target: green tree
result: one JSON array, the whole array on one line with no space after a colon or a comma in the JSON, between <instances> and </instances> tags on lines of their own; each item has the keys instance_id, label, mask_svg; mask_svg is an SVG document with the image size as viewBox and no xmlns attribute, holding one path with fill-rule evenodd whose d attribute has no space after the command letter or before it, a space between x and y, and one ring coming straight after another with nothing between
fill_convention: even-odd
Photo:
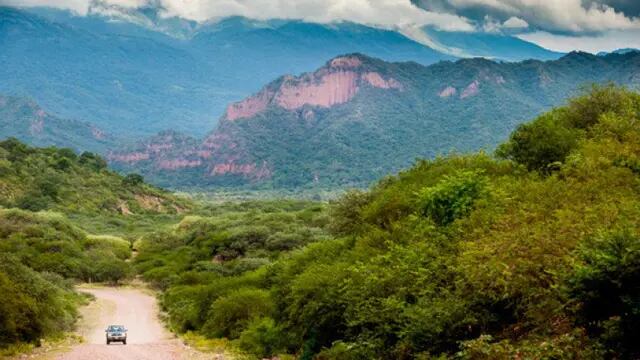
<instances>
[{"instance_id":1,"label":"green tree","mask_svg":"<svg viewBox=\"0 0 640 360\"><path fill-rule=\"evenodd\" d=\"M459 218L469 213L472 209L475 201L482 196L485 189L485 180L478 172L468 171L462 171L451 176L447 176L436 185L432 187L428 187L424 189L418 194L420 211L422 215L431 218L436 224L443 225L447 225Z\"/></svg>"},{"instance_id":2,"label":"green tree","mask_svg":"<svg viewBox=\"0 0 640 360\"><path fill-rule=\"evenodd\" d=\"M637 340L638 331L640 324L640 237L628 228L599 235L588 241L579 249L579 257L581 261L568 281L570 296L579 303L578 312L578 320L581 325L585 326L595 335L601 338L607 348L613 354L618 354L625 358L637 358L640 354L640 345Z\"/></svg>"},{"instance_id":3,"label":"green tree","mask_svg":"<svg viewBox=\"0 0 640 360\"><path fill-rule=\"evenodd\" d=\"M123 179L123 184L131 186L137 186L143 183L144 179L141 175L133 173L126 175Z\"/></svg>"}]
</instances>

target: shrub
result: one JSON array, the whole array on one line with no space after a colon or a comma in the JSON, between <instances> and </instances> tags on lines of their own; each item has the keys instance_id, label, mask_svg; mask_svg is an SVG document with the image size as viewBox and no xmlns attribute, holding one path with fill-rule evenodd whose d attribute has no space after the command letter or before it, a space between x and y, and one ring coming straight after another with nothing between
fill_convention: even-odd
<instances>
[{"instance_id":1,"label":"shrub","mask_svg":"<svg viewBox=\"0 0 640 360\"><path fill-rule=\"evenodd\" d=\"M11 256L4 254L0 254L0 347L17 342L33 342L46 335L58 334L71 328L77 315L75 308L80 301L80 297L71 290L60 284L60 280L50 276L45 277L25 266Z\"/></svg>"},{"instance_id":2,"label":"shrub","mask_svg":"<svg viewBox=\"0 0 640 360\"><path fill-rule=\"evenodd\" d=\"M276 325L275 321L271 318L267 317L255 318L249 323L247 327L240 335L238 342L240 348L254 355L259 358L269 358L276 355L280 352L284 351L283 342L286 336L280 327Z\"/></svg>"},{"instance_id":3,"label":"shrub","mask_svg":"<svg viewBox=\"0 0 640 360\"><path fill-rule=\"evenodd\" d=\"M80 155L79 162L80 164L87 165L95 171L99 171L107 167L107 162L100 156L90 152L84 152Z\"/></svg>"},{"instance_id":4,"label":"shrub","mask_svg":"<svg viewBox=\"0 0 640 360\"><path fill-rule=\"evenodd\" d=\"M435 186L425 188L418 194L420 211L422 215L431 218L436 224L443 225L447 225L455 220L468 214L472 209L475 201L482 195L485 188L485 182L482 176L478 172L468 171L463 171L451 176L447 176Z\"/></svg>"},{"instance_id":5,"label":"shrub","mask_svg":"<svg viewBox=\"0 0 640 360\"><path fill-rule=\"evenodd\" d=\"M141 175L133 173L134 174L129 174L124 177L122 181L123 181L123 184L130 186L136 186L141 184L144 182L144 178Z\"/></svg>"},{"instance_id":6,"label":"shrub","mask_svg":"<svg viewBox=\"0 0 640 360\"><path fill-rule=\"evenodd\" d=\"M275 309L269 293L264 290L253 288L241 288L232 291L228 294L219 298L212 304L208 315L208 319L204 326L205 333L214 337L227 337L235 339L247 328L250 322L257 318L271 316Z\"/></svg>"},{"instance_id":7,"label":"shrub","mask_svg":"<svg viewBox=\"0 0 640 360\"><path fill-rule=\"evenodd\" d=\"M103 282L109 282L115 284L129 276L131 272L129 264L122 260L112 257L108 257L98 256L91 266L89 274L89 278L94 281Z\"/></svg>"}]
</instances>

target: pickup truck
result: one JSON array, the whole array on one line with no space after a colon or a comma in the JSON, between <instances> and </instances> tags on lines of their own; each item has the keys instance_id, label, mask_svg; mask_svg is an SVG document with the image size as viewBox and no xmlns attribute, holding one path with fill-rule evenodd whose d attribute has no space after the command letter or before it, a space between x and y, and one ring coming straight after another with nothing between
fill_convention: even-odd
<instances>
[{"instance_id":1,"label":"pickup truck","mask_svg":"<svg viewBox=\"0 0 640 360\"><path fill-rule=\"evenodd\" d=\"M112 342L122 342L125 346L127 342L127 329L122 325L109 325L105 331L106 335L106 344L108 345Z\"/></svg>"}]
</instances>

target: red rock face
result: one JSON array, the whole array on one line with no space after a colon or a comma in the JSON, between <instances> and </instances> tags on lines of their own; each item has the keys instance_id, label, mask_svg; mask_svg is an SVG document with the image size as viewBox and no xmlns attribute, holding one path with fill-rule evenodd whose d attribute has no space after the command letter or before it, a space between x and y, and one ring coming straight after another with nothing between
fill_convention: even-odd
<instances>
[{"instance_id":1,"label":"red rock face","mask_svg":"<svg viewBox=\"0 0 640 360\"><path fill-rule=\"evenodd\" d=\"M276 101L279 106L288 110L295 110L307 105L323 107L329 107L347 102L353 98L359 90L357 82L358 76L356 72L339 70L328 74L324 74L318 78L312 76L301 79L286 80L281 87L276 97Z\"/></svg>"},{"instance_id":2,"label":"red rock face","mask_svg":"<svg viewBox=\"0 0 640 360\"><path fill-rule=\"evenodd\" d=\"M453 96L454 96L457 94L457 90L453 87L452 86L448 86L439 93L438 96L441 98L447 98Z\"/></svg>"},{"instance_id":3,"label":"red rock face","mask_svg":"<svg viewBox=\"0 0 640 360\"><path fill-rule=\"evenodd\" d=\"M33 120L30 124L30 133L33 135L41 134L44 129L44 119L40 118Z\"/></svg>"},{"instance_id":4,"label":"red rock face","mask_svg":"<svg viewBox=\"0 0 640 360\"><path fill-rule=\"evenodd\" d=\"M137 152L133 152L131 153L125 153L119 154L111 153L107 155L107 160L113 162L122 162L130 164L135 163L141 161L148 160L150 157L149 153Z\"/></svg>"},{"instance_id":5,"label":"red rock face","mask_svg":"<svg viewBox=\"0 0 640 360\"><path fill-rule=\"evenodd\" d=\"M140 161L149 160L156 169L178 171L182 169L195 168L205 176L216 177L233 175L242 177L252 181L264 180L273 177L273 165L252 158L246 141L234 121L251 118L271 108L276 107L291 111L302 110L299 115L302 120L312 123L316 118L318 108L326 108L349 102L361 91L373 88L389 91L393 90L404 91L404 85L395 79L375 71L356 56L347 56L334 59L316 72L296 77L286 76L271 84L253 96L229 106L217 129L198 145L191 143L187 146L171 136L157 137L151 142L139 147L137 152L109 154L108 160L132 164Z\"/></svg>"},{"instance_id":6,"label":"red rock face","mask_svg":"<svg viewBox=\"0 0 640 360\"><path fill-rule=\"evenodd\" d=\"M187 168L193 168L198 167L202 165L202 161L200 160L175 159L173 160L162 160L158 162L158 168L165 170L177 170Z\"/></svg>"},{"instance_id":7,"label":"red rock face","mask_svg":"<svg viewBox=\"0 0 640 360\"><path fill-rule=\"evenodd\" d=\"M267 90L263 90L257 94L240 102L229 105L226 112L226 118L231 121L242 118L247 118L252 117L266 109L273 96L273 93Z\"/></svg>"},{"instance_id":8,"label":"red rock face","mask_svg":"<svg viewBox=\"0 0 640 360\"><path fill-rule=\"evenodd\" d=\"M217 176L229 174L236 175L240 175L256 180L262 180L271 177L271 172L268 168L267 164L263 163L261 167L258 167L256 163L240 164L236 163L232 161L232 162L223 163L215 164L211 172L211 176Z\"/></svg>"},{"instance_id":9,"label":"red rock face","mask_svg":"<svg viewBox=\"0 0 640 360\"><path fill-rule=\"evenodd\" d=\"M326 66L313 73L303 75L299 77L287 76L283 78L277 88L266 88L254 95L240 102L234 103L227 108L225 119L230 121L252 117L264 111L271 105L277 106L291 111L299 109L305 106L330 107L348 102L361 90L362 86L371 86L376 88L404 90L402 84L393 78L384 78L380 73L364 70L362 60L354 56L335 58Z\"/></svg>"},{"instance_id":10,"label":"red rock face","mask_svg":"<svg viewBox=\"0 0 640 360\"><path fill-rule=\"evenodd\" d=\"M92 126L91 128L91 132L93 137L98 140L102 140L103 139L106 137L106 134L100 129Z\"/></svg>"},{"instance_id":11,"label":"red rock face","mask_svg":"<svg viewBox=\"0 0 640 360\"><path fill-rule=\"evenodd\" d=\"M402 90L402 85L398 81L392 78L384 79L379 73L375 72L369 72L362 75L362 78L366 81L371 85L378 88L387 89L397 89Z\"/></svg>"},{"instance_id":12,"label":"red rock face","mask_svg":"<svg viewBox=\"0 0 640 360\"><path fill-rule=\"evenodd\" d=\"M460 97L462 99L469 97L476 96L479 92L479 88L480 82L477 80L475 80L465 88Z\"/></svg>"},{"instance_id":13,"label":"red rock face","mask_svg":"<svg viewBox=\"0 0 640 360\"><path fill-rule=\"evenodd\" d=\"M147 149L151 152L158 153L162 152L166 150L169 150L173 148L173 144L171 143L152 143L154 144L149 144L147 145Z\"/></svg>"},{"instance_id":14,"label":"red rock face","mask_svg":"<svg viewBox=\"0 0 640 360\"><path fill-rule=\"evenodd\" d=\"M346 57L339 57L332 60L329 67L336 68L340 67L345 68L357 68L361 66L362 65L362 61L358 58L354 56L350 56Z\"/></svg>"},{"instance_id":15,"label":"red rock face","mask_svg":"<svg viewBox=\"0 0 640 360\"><path fill-rule=\"evenodd\" d=\"M41 109L38 109L35 113L35 119L32 120L30 124L30 133L33 135L41 134L44 129L44 119L46 115L46 112Z\"/></svg>"}]
</instances>

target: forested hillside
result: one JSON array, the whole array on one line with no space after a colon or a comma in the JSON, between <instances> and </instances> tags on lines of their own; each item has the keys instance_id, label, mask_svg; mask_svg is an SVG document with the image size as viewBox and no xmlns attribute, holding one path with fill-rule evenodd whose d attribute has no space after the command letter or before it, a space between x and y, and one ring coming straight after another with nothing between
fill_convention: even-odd
<instances>
[{"instance_id":1,"label":"forested hillside","mask_svg":"<svg viewBox=\"0 0 640 360\"><path fill-rule=\"evenodd\" d=\"M614 54L601 57L585 53L574 52L554 61L525 61L518 63L503 63L482 59L466 59L453 62L441 62L427 67L414 63L390 63L359 54L340 56L329 61L315 72L294 76L283 76L265 86L261 91L242 101L230 105L215 129L195 146L163 137L161 141L143 141L130 148L122 147L108 156L111 166L124 172L133 171L143 174L154 183L173 188L190 189L234 188L271 189L315 189L343 187L365 187L384 176L410 166L416 158L429 158L454 152L467 152L482 149L492 150L520 124L555 106L560 106L583 86L594 83L612 83L640 88L640 53Z\"/></svg>"},{"instance_id":2,"label":"forested hillside","mask_svg":"<svg viewBox=\"0 0 640 360\"><path fill-rule=\"evenodd\" d=\"M34 211L43 210L53 210L69 212L93 213L102 212L107 214L176 213L186 210L188 203L163 190L145 184L142 177L134 174L123 177L107 169L107 162L95 153L85 152L79 154L68 148L37 148L29 147L14 138L0 142L0 206L13 207Z\"/></svg>"},{"instance_id":3,"label":"forested hillside","mask_svg":"<svg viewBox=\"0 0 640 360\"><path fill-rule=\"evenodd\" d=\"M27 144L40 147L53 146L71 148L77 151L90 151L98 153L103 153L115 146L116 138L90 123L60 118L47 112L34 101L25 97L5 96L0 94L0 130L2 138L14 137Z\"/></svg>"},{"instance_id":4,"label":"forested hillside","mask_svg":"<svg viewBox=\"0 0 640 360\"><path fill-rule=\"evenodd\" d=\"M367 191L352 191L331 205L329 222L314 215L314 209L275 214L263 209L243 218L237 216L188 219L171 232L148 236L141 243L136 266L143 276L163 291L162 302L176 331L192 331L211 338L226 337L258 358L288 353L303 359L603 359L634 359L640 355L637 339L640 266L640 126L640 94L613 87L598 87L518 128L493 156L484 152L418 161L413 167L382 180ZM330 231L333 238L318 237L300 227L300 222ZM275 241L267 234L271 228L280 234Z\"/></svg>"}]
</instances>

